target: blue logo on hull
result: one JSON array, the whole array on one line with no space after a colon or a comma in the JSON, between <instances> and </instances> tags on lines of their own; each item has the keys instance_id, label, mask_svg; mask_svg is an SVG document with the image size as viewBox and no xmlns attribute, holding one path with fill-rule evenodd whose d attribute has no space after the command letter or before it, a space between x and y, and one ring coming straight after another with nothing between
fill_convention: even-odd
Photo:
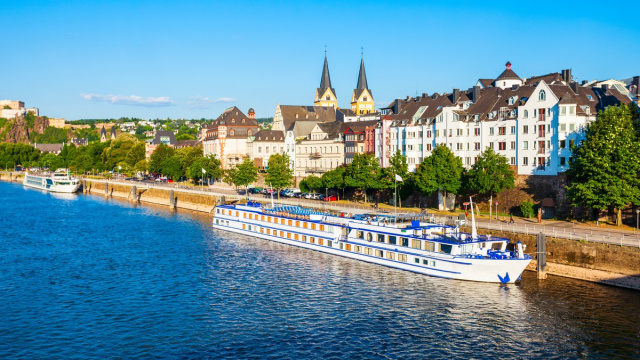
<instances>
[{"instance_id":1,"label":"blue logo on hull","mask_svg":"<svg viewBox=\"0 0 640 360\"><path fill-rule=\"evenodd\" d=\"M500 281L502 282L500 283L507 284L510 280L510 278L508 272L507 272L504 278L498 274L497 276L498 276Z\"/></svg>"}]
</instances>

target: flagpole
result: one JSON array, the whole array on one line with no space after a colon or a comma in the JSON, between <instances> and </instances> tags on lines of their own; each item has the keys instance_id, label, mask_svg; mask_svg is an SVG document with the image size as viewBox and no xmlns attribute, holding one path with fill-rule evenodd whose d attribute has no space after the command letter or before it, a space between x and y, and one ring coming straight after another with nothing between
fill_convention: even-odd
<instances>
[{"instance_id":1,"label":"flagpole","mask_svg":"<svg viewBox=\"0 0 640 360\"><path fill-rule=\"evenodd\" d=\"M394 172L394 216L394 225L397 221L397 176Z\"/></svg>"}]
</instances>

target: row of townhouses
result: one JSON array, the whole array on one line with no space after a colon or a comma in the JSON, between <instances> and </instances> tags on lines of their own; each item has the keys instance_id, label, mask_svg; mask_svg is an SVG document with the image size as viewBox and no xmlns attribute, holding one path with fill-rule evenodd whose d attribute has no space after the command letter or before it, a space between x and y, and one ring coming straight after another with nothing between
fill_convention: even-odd
<instances>
[{"instance_id":1,"label":"row of townhouses","mask_svg":"<svg viewBox=\"0 0 640 360\"><path fill-rule=\"evenodd\" d=\"M319 175L344 164L350 164L355 153L372 153L379 159L381 166L389 166L390 158L399 150L406 158L411 172L439 145L444 144L459 157L467 169L473 165L482 151L489 147L506 157L518 175L556 175L567 170L572 157L571 148L583 139L586 125L595 120L597 113L608 106L637 102L640 95L640 77L623 81L609 80L577 83L573 78L570 70L527 78L518 77L508 61L505 70L494 79L480 79L468 90L453 89L451 93L415 96L396 100L379 111L375 110L372 92L368 86L363 58L361 60L356 87L353 91L350 109L339 109L335 90L331 85L327 58L325 54L320 86L317 90L313 106L277 105L271 130L260 130L252 108L246 115L236 107L228 108L207 128L202 129L201 135L204 153L218 155L225 169L241 162L246 157L252 158L258 167L265 168L272 154L288 154L295 176Z\"/></svg>"}]
</instances>

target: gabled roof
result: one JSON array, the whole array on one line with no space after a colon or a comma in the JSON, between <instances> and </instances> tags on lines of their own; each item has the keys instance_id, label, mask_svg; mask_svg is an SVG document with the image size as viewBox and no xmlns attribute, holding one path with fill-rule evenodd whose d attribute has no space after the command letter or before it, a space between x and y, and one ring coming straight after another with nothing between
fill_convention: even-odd
<instances>
[{"instance_id":1,"label":"gabled roof","mask_svg":"<svg viewBox=\"0 0 640 360\"><path fill-rule=\"evenodd\" d=\"M214 121L212 125L215 126L219 125L234 126L240 125L241 126L257 126L258 124L256 119L251 119L245 115L242 111L235 106L228 108Z\"/></svg>"},{"instance_id":2,"label":"gabled roof","mask_svg":"<svg viewBox=\"0 0 640 360\"><path fill-rule=\"evenodd\" d=\"M41 152L46 153L61 152L64 146L65 145L61 143L59 144L37 144L37 143L33 146L41 151Z\"/></svg>"},{"instance_id":3,"label":"gabled roof","mask_svg":"<svg viewBox=\"0 0 640 360\"><path fill-rule=\"evenodd\" d=\"M284 133L283 131L265 130L260 130L259 132L255 134L253 142L274 142L272 141L284 142Z\"/></svg>"},{"instance_id":4,"label":"gabled roof","mask_svg":"<svg viewBox=\"0 0 640 360\"><path fill-rule=\"evenodd\" d=\"M175 136L175 135L172 131L168 131L158 130L160 131L156 131L155 135L152 141L152 144L157 145L163 143L161 140L162 137L168 137L169 139L169 144L174 146L177 142Z\"/></svg>"},{"instance_id":5,"label":"gabled roof","mask_svg":"<svg viewBox=\"0 0 640 360\"><path fill-rule=\"evenodd\" d=\"M309 135L315 126L317 124L321 122L313 121L299 121L294 123L293 123L290 128L286 129L289 131L293 131L294 138L304 137Z\"/></svg>"},{"instance_id":6,"label":"gabled roof","mask_svg":"<svg viewBox=\"0 0 640 360\"><path fill-rule=\"evenodd\" d=\"M562 81L562 76L561 74L556 72L557 73L552 73L544 75L537 76L533 76L527 79L526 82L527 85L532 84L530 85L535 85L541 81L542 79L545 83L549 84L553 84L555 82Z\"/></svg>"},{"instance_id":7,"label":"gabled roof","mask_svg":"<svg viewBox=\"0 0 640 360\"><path fill-rule=\"evenodd\" d=\"M561 98L561 99L558 104L575 104L577 103L575 99L573 98L569 92L565 92L565 93Z\"/></svg>"},{"instance_id":8,"label":"gabled roof","mask_svg":"<svg viewBox=\"0 0 640 360\"><path fill-rule=\"evenodd\" d=\"M336 122L336 109L332 107L310 106L280 105L280 110L283 120L284 129L289 129L294 122L301 121L328 122Z\"/></svg>"},{"instance_id":9,"label":"gabled roof","mask_svg":"<svg viewBox=\"0 0 640 360\"><path fill-rule=\"evenodd\" d=\"M331 123L320 123L316 125L324 132L328 135L328 139L335 139L341 136L341 135L344 131L346 124L342 123L335 122Z\"/></svg>"},{"instance_id":10,"label":"gabled roof","mask_svg":"<svg viewBox=\"0 0 640 360\"><path fill-rule=\"evenodd\" d=\"M521 80L521 78L512 70L511 69L511 64L509 61L505 64L506 68L496 79L496 81L501 80Z\"/></svg>"}]
</instances>

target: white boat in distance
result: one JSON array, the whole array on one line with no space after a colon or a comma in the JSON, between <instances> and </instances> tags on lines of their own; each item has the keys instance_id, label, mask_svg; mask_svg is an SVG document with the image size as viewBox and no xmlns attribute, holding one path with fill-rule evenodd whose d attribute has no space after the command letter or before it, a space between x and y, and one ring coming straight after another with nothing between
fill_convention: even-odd
<instances>
[{"instance_id":1,"label":"white boat in distance","mask_svg":"<svg viewBox=\"0 0 640 360\"><path fill-rule=\"evenodd\" d=\"M65 173L57 172L50 174L33 173L27 172L24 177L23 184L24 186L52 192L63 193L73 193L79 190L80 186L79 180L71 177Z\"/></svg>"},{"instance_id":2,"label":"white boat in distance","mask_svg":"<svg viewBox=\"0 0 640 360\"><path fill-rule=\"evenodd\" d=\"M531 256L524 254L524 247L521 243L511 244L509 239L475 234L475 219L473 234L459 232L459 227L430 223L406 217L398 223L398 218L389 214L349 215L336 216L296 206L273 205L269 206L251 202L243 205L221 205L216 207L213 220L213 228L260 238L359 260L437 277L484 282L505 283L515 283L532 260Z\"/></svg>"}]
</instances>

